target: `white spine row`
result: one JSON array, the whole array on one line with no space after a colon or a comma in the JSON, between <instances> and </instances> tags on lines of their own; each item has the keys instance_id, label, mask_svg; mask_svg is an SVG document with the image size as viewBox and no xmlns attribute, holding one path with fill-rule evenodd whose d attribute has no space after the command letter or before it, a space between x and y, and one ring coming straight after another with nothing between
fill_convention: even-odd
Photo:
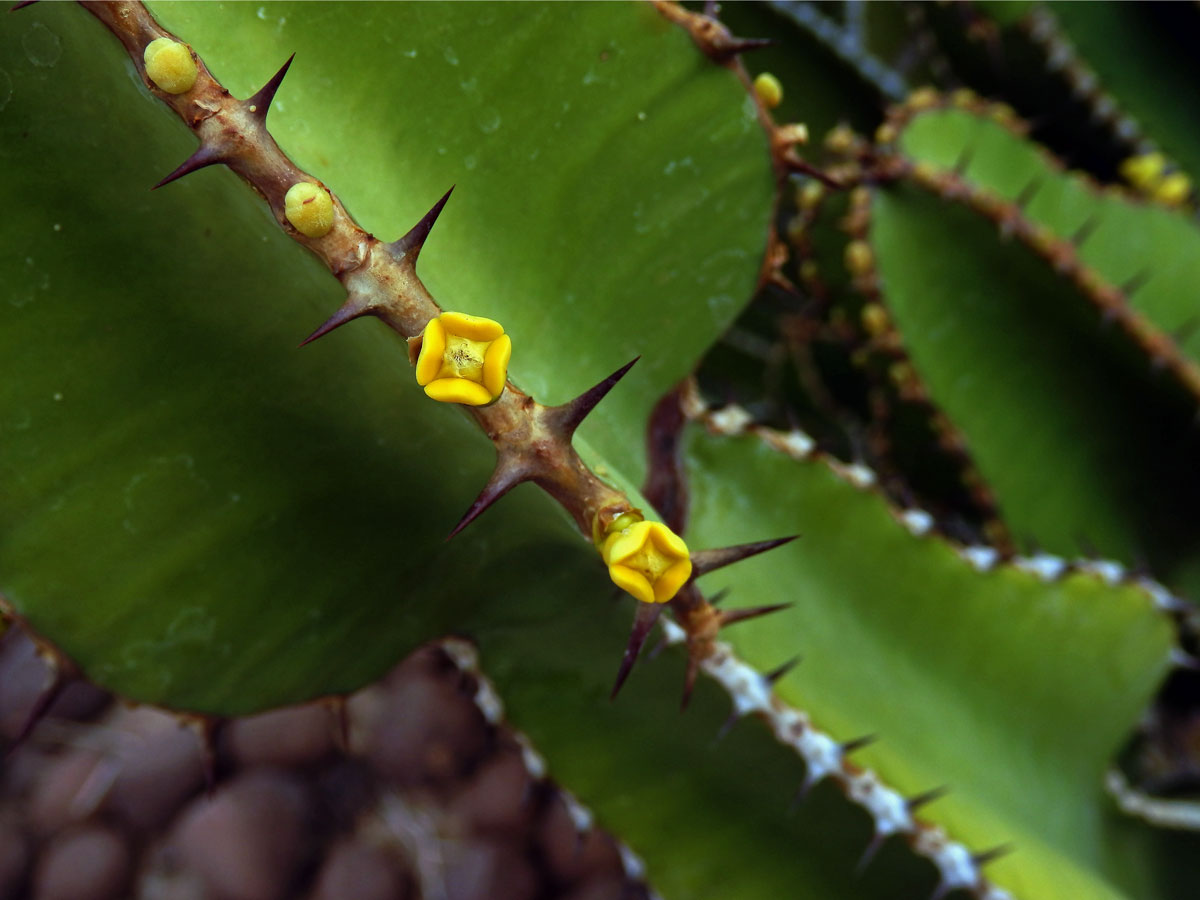
<instances>
[{"instance_id":1,"label":"white spine row","mask_svg":"<svg viewBox=\"0 0 1200 900\"><path fill-rule=\"evenodd\" d=\"M1200 832L1200 801L1180 799L1165 800L1151 796L1132 787L1122 772L1114 768L1107 773L1105 783L1106 789L1124 813L1159 827Z\"/></svg>"},{"instance_id":2,"label":"white spine row","mask_svg":"<svg viewBox=\"0 0 1200 900\"><path fill-rule=\"evenodd\" d=\"M968 565L982 574L1004 565L1032 575L1044 582L1052 582L1072 573L1087 573L1110 585L1127 584L1141 589L1158 609L1164 613L1177 614L1190 610L1190 604L1153 579L1133 571L1116 561L1085 558L1068 559L1044 553L1006 557L989 545L959 545L944 537ZM874 490L879 482L876 474L864 465L856 463L846 464L820 451L811 437L798 429L784 432L755 424L751 414L739 406L730 405L714 410L707 407L694 382L689 383L682 396L682 407L688 419L703 423L714 433L726 436L752 434L771 447L799 461L821 461L843 479L860 490ZM888 508L894 518L915 537L929 537L936 533L936 520L929 512L918 508L898 509L889 501Z\"/></svg>"},{"instance_id":3,"label":"white spine row","mask_svg":"<svg viewBox=\"0 0 1200 900\"><path fill-rule=\"evenodd\" d=\"M873 818L875 843L902 834L915 852L931 861L939 873L938 895L962 888L981 900L1013 900L1012 894L988 881L968 847L950 839L941 828L915 819L907 799L897 791L884 785L874 772L854 766L847 761L841 743L814 727L806 714L785 704L772 690L768 679L748 664L738 659L729 645L717 641L713 652L700 662L701 670L727 689L737 715L757 714L765 720L779 742L793 749L805 763L805 788L827 778L834 778L850 801L864 809ZM662 623L668 645L686 644L687 636L683 628L664 618Z\"/></svg>"},{"instance_id":4,"label":"white spine row","mask_svg":"<svg viewBox=\"0 0 1200 900\"><path fill-rule=\"evenodd\" d=\"M497 691L481 670L477 650L473 644L461 638L444 638L436 644L456 666L459 670L472 678L477 688L473 700L488 725L499 727L504 726L504 707ZM585 835L595 827L595 815L575 797L559 785L555 784L556 792L563 802L569 817L580 836ZM509 730L520 749L526 770L533 780L542 781L548 779L548 769L544 758L536 750L527 736L510 728ZM627 877L634 881L645 883L646 869L644 862L630 847L613 838ZM650 889L649 900L662 900L657 893Z\"/></svg>"},{"instance_id":5,"label":"white spine row","mask_svg":"<svg viewBox=\"0 0 1200 900\"><path fill-rule=\"evenodd\" d=\"M963 887L984 900L1012 900L1008 892L988 882L970 849L948 837L942 828L915 820L903 795L884 785L873 772L848 765L839 742L815 729L805 714L789 707L771 692L767 678L737 658L729 646L718 642L715 652L701 663L701 669L725 687L739 716L755 712L764 717L779 741L793 748L806 763L806 785L831 775L842 786L847 797L867 811L873 818L876 842L898 833L906 836L915 852L931 860L942 876L938 894ZM729 436L752 434L771 447L799 461L821 461L849 483L861 490L875 490L879 479L862 464L846 464L819 451L814 440L800 430L783 432L754 424L752 415L734 404L710 411L693 380L687 384L680 401L687 419L702 422L714 433ZM1133 573L1115 561L1083 559L1070 560L1042 553L1005 559L996 549L985 545L958 546L958 555L975 570L984 573L1004 564L1050 583L1072 572L1085 572L1110 584L1127 583L1141 588L1156 608L1165 613L1177 613L1186 603L1153 579ZM1159 804L1126 788L1119 794L1110 775L1109 789L1125 811L1152 820L1151 816L1167 816ZM916 538L935 534L935 518L927 511L915 508L899 510L888 504L894 518ZM686 632L676 624L663 620L669 644L686 641ZM1190 828L1200 824L1200 805L1169 815L1187 818Z\"/></svg>"}]
</instances>

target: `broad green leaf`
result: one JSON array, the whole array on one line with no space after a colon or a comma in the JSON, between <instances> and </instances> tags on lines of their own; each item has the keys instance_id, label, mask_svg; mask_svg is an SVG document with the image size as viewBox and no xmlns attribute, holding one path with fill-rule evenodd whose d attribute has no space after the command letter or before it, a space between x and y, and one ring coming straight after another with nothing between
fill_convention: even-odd
<instances>
[{"instance_id":1,"label":"broad green leaf","mask_svg":"<svg viewBox=\"0 0 1200 900\"><path fill-rule=\"evenodd\" d=\"M225 169L211 168L151 194L147 188L188 154L196 142L173 116L138 86L118 44L78 6L25 10L0 36L0 64L14 88L0 116L1 195L12 215L3 224L0 414L0 588L24 616L102 684L135 699L231 715L356 686L376 676L421 640L491 620L523 621L523 598L537 590L545 557L566 553L601 593L608 581L594 554L558 508L532 487L521 488L452 545L441 540L487 477L493 450L460 411L428 401L414 382L403 343L374 322L357 323L301 351L295 345L342 300L336 281L281 234L260 202ZM640 479L643 419L652 399L685 372L754 285L772 182L762 139L736 80L697 53L689 38L640 5L525 7L463 5L265 6L217 4L162 10L237 94L248 95L295 49L299 53L269 120L284 145L332 186L368 227L391 239L403 231L455 180L459 186L421 259L421 271L446 306L497 317L515 337L513 377L548 402L564 401L640 351L647 355L636 378L621 385L588 435L603 450L614 478ZM54 59L30 50L30 35L59 47Z\"/></svg>"},{"instance_id":2,"label":"broad green leaf","mask_svg":"<svg viewBox=\"0 0 1200 900\"><path fill-rule=\"evenodd\" d=\"M403 235L452 183L456 192L422 253L422 276L441 305L502 320L515 343L510 377L543 402L565 402L640 353L644 359L580 434L640 483L644 462L630 451L628 427L644 420L655 398L683 376L750 295L765 243L772 185L764 136L744 91L731 74L705 60L685 33L646 4L403 3L359 6L352 16L338 3L207 4L155 2L150 9L198 51L216 76L236 96L250 96L293 51L297 57L272 108L269 127L285 153L332 188L363 227L388 241Z\"/></svg>"},{"instance_id":3,"label":"broad green leaf","mask_svg":"<svg viewBox=\"0 0 1200 900\"><path fill-rule=\"evenodd\" d=\"M1018 136L994 121L957 109L937 109L918 114L902 132L898 146L905 156L949 169L965 157L968 161L963 176L969 181L1014 201L1029 185L1037 185L1025 208L1025 216L1065 240L1086 231L1077 251L1081 260L1112 286L1136 284L1129 297L1130 306L1168 334L1180 333L1178 346L1193 364L1200 366L1200 335L1190 328L1197 310L1191 290L1200 279L1200 229L1184 210L1171 210L1112 192L1103 193L1081 175L1062 172L1039 146Z\"/></svg>"},{"instance_id":4,"label":"broad green leaf","mask_svg":"<svg viewBox=\"0 0 1200 900\"><path fill-rule=\"evenodd\" d=\"M874 769L886 783L910 796L946 783L953 792L928 810L927 817L975 850L1012 842L1018 851L987 870L1000 885L1025 898L1147 896L1144 863L1129 863L1132 854L1108 818L1101 776L1166 670L1173 629L1139 588L1108 585L1093 575L1073 574L1052 582L1004 565L979 573L942 540L912 536L875 493L852 487L821 462L791 460L752 437L725 440L693 432L686 452L693 507L687 538L696 545L800 532L795 543L704 578L705 590L729 589L733 607L792 602L790 609L729 628L726 639L753 665L764 672L799 654L804 658L776 687L783 698L811 715L814 723L842 740L873 733L881 740L856 754L854 760Z\"/></svg>"},{"instance_id":5,"label":"broad green leaf","mask_svg":"<svg viewBox=\"0 0 1200 900\"><path fill-rule=\"evenodd\" d=\"M871 236L887 303L915 366L935 400L961 430L1014 535L1062 555L1075 556L1090 549L1131 564L1147 559L1163 572L1190 555L1197 539L1194 514L1197 484L1189 404L1151 371L1143 358L1111 340L1075 288L1029 249L1000 239L995 226L973 212L903 184L874 192Z\"/></svg>"}]
</instances>

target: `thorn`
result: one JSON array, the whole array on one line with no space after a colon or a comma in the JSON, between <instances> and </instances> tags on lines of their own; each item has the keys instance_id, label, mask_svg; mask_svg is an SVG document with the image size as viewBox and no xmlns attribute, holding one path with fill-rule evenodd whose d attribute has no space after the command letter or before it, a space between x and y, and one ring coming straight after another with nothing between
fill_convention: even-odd
<instances>
[{"instance_id":1,"label":"thorn","mask_svg":"<svg viewBox=\"0 0 1200 900\"><path fill-rule=\"evenodd\" d=\"M1081 248L1084 243L1094 232L1100 221L1098 216L1093 215L1085 221L1075 232L1070 239L1070 243L1074 245L1076 249Z\"/></svg>"},{"instance_id":2,"label":"thorn","mask_svg":"<svg viewBox=\"0 0 1200 900\"><path fill-rule=\"evenodd\" d=\"M680 713L685 712L689 705L693 694L699 671L699 659L689 654L685 673L683 693L681 699Z\"/></svg>"},{"instance_id":3,"label":"thorn","mask_svg":"<svg viewBox=\"0 0 1200 900\"><path fill-rule=\"evenodd\" d=\"M10 13L32 5L38 1L36 0L19 0L21 1L16 3L10 7Z\"/></svg>"},{"instance_id":4,"label":"thorn","mask_svg":"<svg viewBox=\"0 0 1200 900\"><path fill-rule=\"evenodd\" d=\"M258 119L261 123L265 123L269 108L281 83L294 59L294 52L283 65L259 91L242 103L250 113Z\"/></svg>"},{"instance_id":5,"label":"thorn","mask_svg":"<svg viewBox=\"0 0 1200 900\"><path fill-rule=\"evenodd\" d=\"M869 865L873 860L883 845L886 840L887 835L875 833L857 863L854 870L854 874L856 878L861 878Z\"/></svg>"},{"instance_id":6,"label":"thorn","mask_svg":"<svg viewBox=\"0 0 1200 900\"><path fill-rule=\"evenodd\" d=\"M651 629L657 621L663 610L663 604L648 604L639 602L632 631L620 665L616 679L610 695L610 700L615 699L628 676Z\"/></svg>"},{"instance_id":7,"label":"thorn","mask_svg":"<svg viewBox=\"0 0 1200 900\"><path fill-rule=\"evenodd\" d=\"M1182 344L1187 342L1193 335L1200 326L1200 316L1192 316L1174 329L1172 336L1174 340L1177 344Z\"/></svg>"},{"instance_id":8,"label":"thorn","mask_svg":"<svg viewBox=\"0 0 1200 900\"><path fill-rule=\"evenodd\" d=\"M720 50L726 57L769 47L774 46L779 42L773 38L735 38L731 37L729 41L723 43Z\"/></svg>"},{"instance_id":9,"label":"thorn","mask_svg":"<svg viewBox=\"0 0 1200 900\"><path fill-rule=\"evenodd\" d=\"M843 756L848 756L860 749L876 742L879 740L878 735L870 734L844 742L840 745Z\"/></svg>"},{"instance_id":10,"label":"thorn","mask_svg":"<svg viewBox=\"0 0 1200 900\"><path fill-rule=\"evenodd\" d=\"M719 616L719 628L725 628L737 623L755 618L792 607L795 603L785 603L735 609L723 612Z\"/></svg>"},{"instance_id":11,"label":"thorn","mask_svg":"<svg viewBox=\"0 0 1200 900\"><path fill-rule=\"evenodd\" d=\"M932 803L948 794L950 790L948 786L940 786L909 798L906 802L906 806L909 813L912 814L921 807Z\"/></svg>"},{"instance_id":12,"label":"thorn","mask_svg":"<svg viewBox=\"0 0 1200 900\"><path fill-rule=\"evenodd\" d=\"M769 685L774 685L786 675L797 665L801 662L802 657L797 655L772 671L765 674L764 677Z\"/></svg>"},{"instance_id":13,"label":"thorn","mask_svg":"<svg viewBox=\"0 0 1200 900\"><path fill-rule=\"evenodd\" d=\"M1119 286L1120 291L1129 299L1149 280L1151 273L1149 269L1144 269L1130 278Z\"/></svg>"},{"instance_id":14,"label":"thorn","mask_svg":"<svg viewBox=\"0 0 1200 900\"><path fill-rule=\"evenodd\" d=\"M414 267L420 252L442 210L448 201L455 186L452 185L430 210L401 238L384 246L398 259L405 258L411 252L412 263Z\"/></svg>"},{"instance_id":15,"label":"thorn","mask_svg":"<svg viewBox=\"0 0 1200 900\"><path fill-rule=\"evenodd\" d=\"M730 593L731 589L730 587L725 587L712 596L708 601L710 606L716 607L726 599Z\"/></svg>"},{"instance_id":16,"label":"thorn","mask_svg":"<svg viewBox=\"0 0 1200 900\"><path fill-rule=\"evenodd\" d=\"M639 360L638 356L574 399L546 411L546 416L552 423L556 431L566 439L570 438L584 419Z\"/></svg>"},{"instance_id":17,"label":"thorn","mask_svg":"<svg viewBox=\"0 0 1200 900\"><path fill-rule=\"evenodd\" d=\"M195 171L224 161L222 155L208 145L202 144L196 151L174 170L153 186L150 190L156 190L167 184Z\"/></svg>"},{"instance_id":18,"label":"thorn","mask_svg":"<svg viewBox=\"0 0 1200 900\"><path fill-rule=\"evenodd\" d=\"M1036 194L1041 187L1044 179L1040 176L1036 177L1025 186L1016 197L1014 202L1017 208L1023 211Z\"/></svg>"},{"instance_id":19,"label":"thorn","mask_svg":"<svg viewBox=\"0 0 1200 900\"><path fill-rule=\"evenodd\" d=\"M374 314L376 307L360 295L350 294L336 312L297 346L302 347L326 335L332 331L348 322L365 315Z\"/></svg>"},{"instance_id":20,"label":"thorn","mask_svg":"<svg viewBox=\"0 0 1200 900\"><path fill-rule=\"evenodd\" d=\"M0 756L0 762L7 761L11 754L24 744L66 686L68 680L56 664L48 661L48 670L50 682L34 701L18 733Z\"/></svg>"},{"instance_id":21,"label":"thorn","mask_svg":"<svg viewBox=\"0 0 1200 900\"><path fill-rule=\"evenodd\" d=\"M788 537L744 544L724 548L698 551L692 554L693 579L726 566L786 544L796 539L800 535L794 535Z\"/></svg>"},{"instance_id":22,"label":"thorn","mask_svg":"<svg viewBox=\"0 0 1200 900\"><path fill-rule=\"evenodd\" d=\"M953 167L954 173L960 177L963 177L975 154L976 148L974 144L965 145Z\"/></svg>"},{"instance_id":23,"label":"thorn","mask_svg":"<svg viewBox=\"0 0 1200 900\"><path fill-rule=\"evenodd\" d=\"M513 488L530 478L530 474L523 465L498 462L497 466L489 480L463 516L444 540L451 540L488 508Z\"/></svg>"},{"instance_id":24,"label":"thorn","mask_svg":"<svg viewBox=\"0 0 1200 900\"><path fill-rule=\"evenodd\" d=\"M715 746L725 737L741 717L736 710L731 711L727 718L719 729L717 734L713 740L711 746Z\"/></svg>"},{"instance_id":25,"label":"thorn","mask_svg":"<svg viewBox=\"0 0 1200 900\"><path fill-rule=\"evenodd\" d=\"M972 860L978 868L982 868L1000 858L1011 854L1015 849L1014 845L1010 843L1006 843L987 850L972 855Z\"/></svg>"}]
</instances>

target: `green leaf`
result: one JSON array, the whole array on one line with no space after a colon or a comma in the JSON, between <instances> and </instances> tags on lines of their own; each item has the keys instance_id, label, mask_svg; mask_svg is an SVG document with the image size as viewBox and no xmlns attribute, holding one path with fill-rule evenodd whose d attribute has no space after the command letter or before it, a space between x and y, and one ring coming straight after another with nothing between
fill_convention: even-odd
<instances>
[{"instance_id":1,"label":"green leaf","mask_svg":"<svg viewBox=\"0 0 1200 900\"><path fill-rule=\"evenodd\" d=\"M284 237L260 202L226 170L210 168L151 194L147 188L188 154L196 142L162 106L130 82L132 66L109 35L77 7L32 8L0 36L0 64L14 85L0 124L0 197L21 215L4 219L0 348L10 374L1 384L0 587L22 615L102 684L134 699L232 715L362 685L430 636L526 618L522 599L539 588L546 559L566 558L603 592L608 581L590 546L540 492L522 487L450 546L441 541L486 479L493 451L459 410L428 401L414 382L403 343L374 323L354 325L301 351L295 345L342 300L335 281ZM602 450L614 478L640 480L644 413L715 336L755 282L773 188L763 137L735 79L697 53L689 38L643 6L537 7L399 4L358 9L305 4L266 6L183 5L157 7L239 96L249 95L294 50L299 52L269 119L283 146L328 182L366 226L389 238L406 231L452 182L459 187L421 257L421 271L445 306L499 318L514 337L513 378L549 403L567 399L640 352L646 358L581 435ZM45 31L62 50L50 67L32 58L23 38Z\"/></svg>"},{"instance_id":2,"label":"green leaf","mask_svg":"<svg viewBox=\"0 0 1200 900\"><path fill-rule=\"evenodd\" d=\"M1167 572L1194 547L1195 472L1189 409L1127 346L1114 345L1078 290L1025 247L1000 240L995 226L971 211L902 184L874 192L872 238L886 300L914 364L935 400L959 428L1015 536L1069 557L1091 550L1129 563L1147 560Z\"/></svg>"},{"instance_id":3,"label":"green leaf","mask_svg":"<svg viewBox=\"0 0 1200 900\"><path fill-rule=\"evenodd\" d=\"M732 589L727 603L734 607L791 601L790 609L731 627L724 636L744 659L764 672L799 654L804 660L776 685L781 697L809 714L815 725L842 740L873 733L881 739L853 757L907 796L948 784L952 793L921 814L976 851L1011 842L1017 851L987 869L989 876L1019 897L1145 897L1144 863L1128 863L1130 853L1107 818L1101 775L1165 672L1172 639L1171 625L1139 587L1108 584L1093 574L1076 573L1053 580L1001 563L982 573L941 539L914 536L873 491L854 488L822 462L792 460L753 437L718 439L693 429L686 451L693 508L687 538L694 547L800 532L801 540L705 578L704 590Z\"/></svg>"}]
</instances>

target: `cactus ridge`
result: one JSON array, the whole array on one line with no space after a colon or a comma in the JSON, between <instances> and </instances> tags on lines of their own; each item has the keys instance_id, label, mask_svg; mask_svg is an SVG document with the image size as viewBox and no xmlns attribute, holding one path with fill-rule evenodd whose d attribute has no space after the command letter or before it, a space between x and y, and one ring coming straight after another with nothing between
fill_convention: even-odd
<instances>
[{"instance_id":1,"label":"cactus ridge","mask_svg":"<svg viewBox=\"0 0 1200 900\"><path fill-rule=\"evenodd\" d=\"M814 229L835 216L832 210L823 214L827 194L799 189L796 217L788 227L788 240L796 250L802 287L816 301L796 313L787 331L797 331L795 342L803 345L807 334L816 328L822 342L834 345L866 379L869 417L864 426L866 448L886 490L896 503L912 504L914 495L932 507L950 506L959 512L953 530L962 532L968 513L971 531L998 547L1011 551L1013 544L992 491L976 464L964 435L938 405L910 361L901 334L886 312L878 271L869 242L871 193L861 184L847 192L847 210L835 220L850 243L842 243L839 264L828 259L834 252L825 245L832 236L827 228L820 247L814 243ZM949 473L955 495L951 503L913 482L904 465L895 459L902 417L915 415L929 431L930 439L922 452L937 455L939 472ZM814 369L807 382L819 385L823 376ZM939 518L937 528L949 527L950 523ZM866 144L855 142L866 155Z\"/></svg>"},{"instance_id":2,"label":"cactus ridge","mask_svg":"<svg viewBox=\"0 0 1200 900\"><path fill-rule=\"evenodd\" d=\"M906 132L925 116L949 115L957 108L976 118L977 128L964 137L964 149L982 143L1006 150L1027 132L1026 127L1012 119L1008 107L976 101L956 102L953 98L939 97L922 105L898 107L889 119L889 136L895 135L893 155L884 165L890 174L906 178L918 186L975 211L994 223L1003 235L1011 235L1049 263L1054 271L1069 279L1107 321L1117 322L1145 353L1151 366L1168 372L1200 401L1200 357L1191 342L1195 317L1177 318L1187 311L1164 309L1162 296L1167 285L1155 286L1151 271L1179 266L1178 259L1164 243L1156 241L1125 253L1087 253L1084 246L1102 227L1127 228L1133 215L1163 219L1162 227L1168 227L1171 214L1152 209L1146 201L1117 188L1103 188L1086 176L1067 178L1058 162L1040 146L1031 150L1029 164L1041 167L1012 201L1005 196L1012 188L995 182L995 173L954 172L922 158L926 154L901 145ZM1074 194L1071 212L1059 213L1053 204L1040 204L1035 215L1029 208L1052 181L1056 189ZM1181 220L1177 225L1178 231L1195 231ZM1111 241L1104 243L1106 252L1115 247ZM1176 321L1161 320L1174 313Z\"/></svg>"},{"instance_id":3,"label":"cactus ridge","mask_svg":"<svg viewBox=\"0 0 1200 900\"><path fill-rule=\"evenodd\" d=\"M1086 557L1069 558L1042 552L1027 554L1000 550L992 545L963 543L937 530L935 516L920 507L897 507L881 488L879 476L861 463L847 464L818 448L813 440L801 430L783 431L755 423L753 415L733 403L719 408L709 408L693 381L689 381L681 399L688 419L704 425L710 433L727 437L753 435L764 445L795 460L822 463L841 479L859 490L875 493L887 502L891 516L915 537L941 541L951 546L964 562L981 574L1007 567L1033 575L1043 582L1052 583L1072 575L1084 574L1110 586L1125 585L1138 589L1158 612L1169 620L1180 635L1180 643L1173 649L1172 664L1181 669L1190 665L1191 658L1183 642L1194 626L1191 603L1139 569L1129 567L1115 560Z\"/></svg>"},{"instance_id":4,"label":"cactus ridge","mask_svg":"<svg viewBox=\"0 0 1200 900\"><path fill-rule=\"evenodd\" d=\"M1089 109L1091 119L1104 127L1113 141L1128 155L1154 152L1160 150L1140 123L1103 84L1099 75L1078 52L1067 31L1047 4L1038 4L1021 20L1020 28L1044 55L1044 64L1049 72L1056 74L1068 84L1072 96Z\"/></svg>"}]
</instances>

